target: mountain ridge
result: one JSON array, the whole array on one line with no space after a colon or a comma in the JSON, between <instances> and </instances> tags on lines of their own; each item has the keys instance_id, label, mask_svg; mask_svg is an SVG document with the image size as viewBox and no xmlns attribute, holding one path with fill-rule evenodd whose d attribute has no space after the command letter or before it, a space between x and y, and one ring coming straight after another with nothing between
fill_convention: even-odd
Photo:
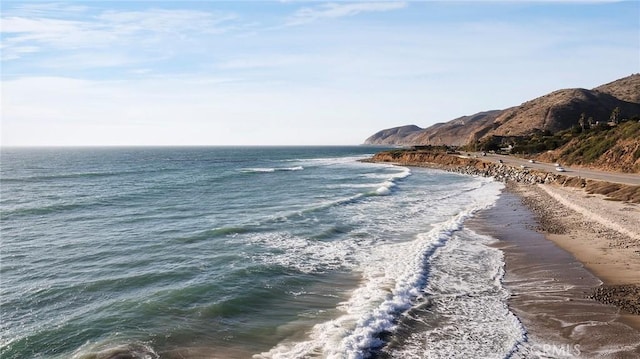
<instances>
[{"instance_id":1,"label":"mountain ridge","mask_svg":"<svg viewBox=\"0 0 640 359\"><path fill-rule=\"evenodd\" d=\"M515 106L502 110L485 111L472 115L459 117L444 123L439 123L423 129L415 125L395 127L380 131L365 140L365 144L394 145L398 146L431 145L463 146L493 137L503 137L526 136L542 131L558 132L579 125L584 126L585 122L593 123L609 121L613 112L617 109L619 118L629 118L640 115L640 74L634 74L599 86L592 89L574 88L557 90Z\"/></svg>"}]
</instances>

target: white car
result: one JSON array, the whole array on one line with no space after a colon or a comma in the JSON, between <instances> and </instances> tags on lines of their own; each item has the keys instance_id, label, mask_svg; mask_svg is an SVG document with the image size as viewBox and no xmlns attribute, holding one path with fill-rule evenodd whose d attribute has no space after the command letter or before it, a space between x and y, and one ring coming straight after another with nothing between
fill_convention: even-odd
<instances>
[{"instance_id":1,"label":"white car","mask_svg":"<svg viewBox=\"0 0 640 359\"><path fill-rule=\"evenodd\" d=\"M531 159L527 162L531 163L535 163L535 160Z\"/></svg>"},{"instance_id":2,"label":"white car","mask_svg":"<svg viewBox=\"0 0 640 359\"><path fill-rule=\"evenodd\" d=\"M565 172L565 169L563 167L559 166L557 166L556 169L556 171L561 172Z\"/></svg>"}]
</instances>

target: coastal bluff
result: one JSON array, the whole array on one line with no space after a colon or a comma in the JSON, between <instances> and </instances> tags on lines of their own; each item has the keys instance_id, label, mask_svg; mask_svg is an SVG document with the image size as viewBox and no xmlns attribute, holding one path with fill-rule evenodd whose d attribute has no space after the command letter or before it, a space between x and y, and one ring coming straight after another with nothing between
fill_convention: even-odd
<instances>
[{"instance_id":1,"label":"coastal bluff","mask_svg":"<svg viewBox=\"0 0 640 359\"><path fill-rule=\"evenodd\" d=\"M602 194L613 200L625 201L633 203L640 203L640 186L633 186L575 177L528 168L515 167L502 163L488 162L478 158L471 158L439 151L412 149L398 149L378 153L364 162L389 163L408 166L434 168L467 175L490 177L502 182L514 182L528 184L554 184L562 186L581 188L590 194Z\"/></svg>"},{"instance_id":2,"label":"coastal bluff","mask_svg":"<svg viewBox=\"0 0 640 359\"><path fill-rule=\"evenodd\" d=\"M374 162L379 162L394 163L407 166L435 168L468 175L474 175L488 177L492 177L499 181L512 181L531 184L557 182L561 175L547 172L509 166L504 164L487 162L474 158L467 158L441 152L436 152L416 150L393 150L375 154L369 161Z\"/></svg>"}]
</instances>

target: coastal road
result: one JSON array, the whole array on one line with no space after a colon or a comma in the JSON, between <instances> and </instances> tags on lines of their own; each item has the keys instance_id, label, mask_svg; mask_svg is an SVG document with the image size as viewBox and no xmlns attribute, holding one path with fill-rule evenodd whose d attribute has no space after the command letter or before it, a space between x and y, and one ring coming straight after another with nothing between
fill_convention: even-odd
<instances>
[{"instance_id":1,"label":"coastal road","mask_svg":"<svg viewBox=\"0 0 640 359\"><path fill-rule=\"evenodd\" d=\"M640 175L638 174L619 173L594 170L581 168L573 168L562 165L566 172L557 172L555 164L540 162L531 163L526 159L519 158L505 155L489 154L482 156L479 153L473 154L479 157L477 158L488 162L497 162L501 159L505 164L516 167L523 165L529 168L562 174L567 176L578 177L588 179L604 181L629 185L640 185Z\"/></svg>"}]
</instances>

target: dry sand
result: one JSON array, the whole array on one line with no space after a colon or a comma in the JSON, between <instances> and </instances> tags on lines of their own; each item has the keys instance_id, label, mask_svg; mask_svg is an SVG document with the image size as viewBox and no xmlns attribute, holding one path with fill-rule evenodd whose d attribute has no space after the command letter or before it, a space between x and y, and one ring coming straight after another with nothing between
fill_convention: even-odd
<instances>
[{"instance_id":1,"label":"dry sand","mask_svg":"<svg viewBox=\"0 0 640 359\"><path fill-rule=\"evenodd\" d=\"M562 233L551 233L547 236L562 248L570 252L606 284L614 285L621 284L640 284L640 205L636 204L617 201L611 201L600 195L589 195L580 189L563 187L551 185L539 185L539 187L560 204L551 204L546 210L550 215L559 220L566 230ZM521 185L523 193L533 191Z\"/></svg>"}]
</instances>

